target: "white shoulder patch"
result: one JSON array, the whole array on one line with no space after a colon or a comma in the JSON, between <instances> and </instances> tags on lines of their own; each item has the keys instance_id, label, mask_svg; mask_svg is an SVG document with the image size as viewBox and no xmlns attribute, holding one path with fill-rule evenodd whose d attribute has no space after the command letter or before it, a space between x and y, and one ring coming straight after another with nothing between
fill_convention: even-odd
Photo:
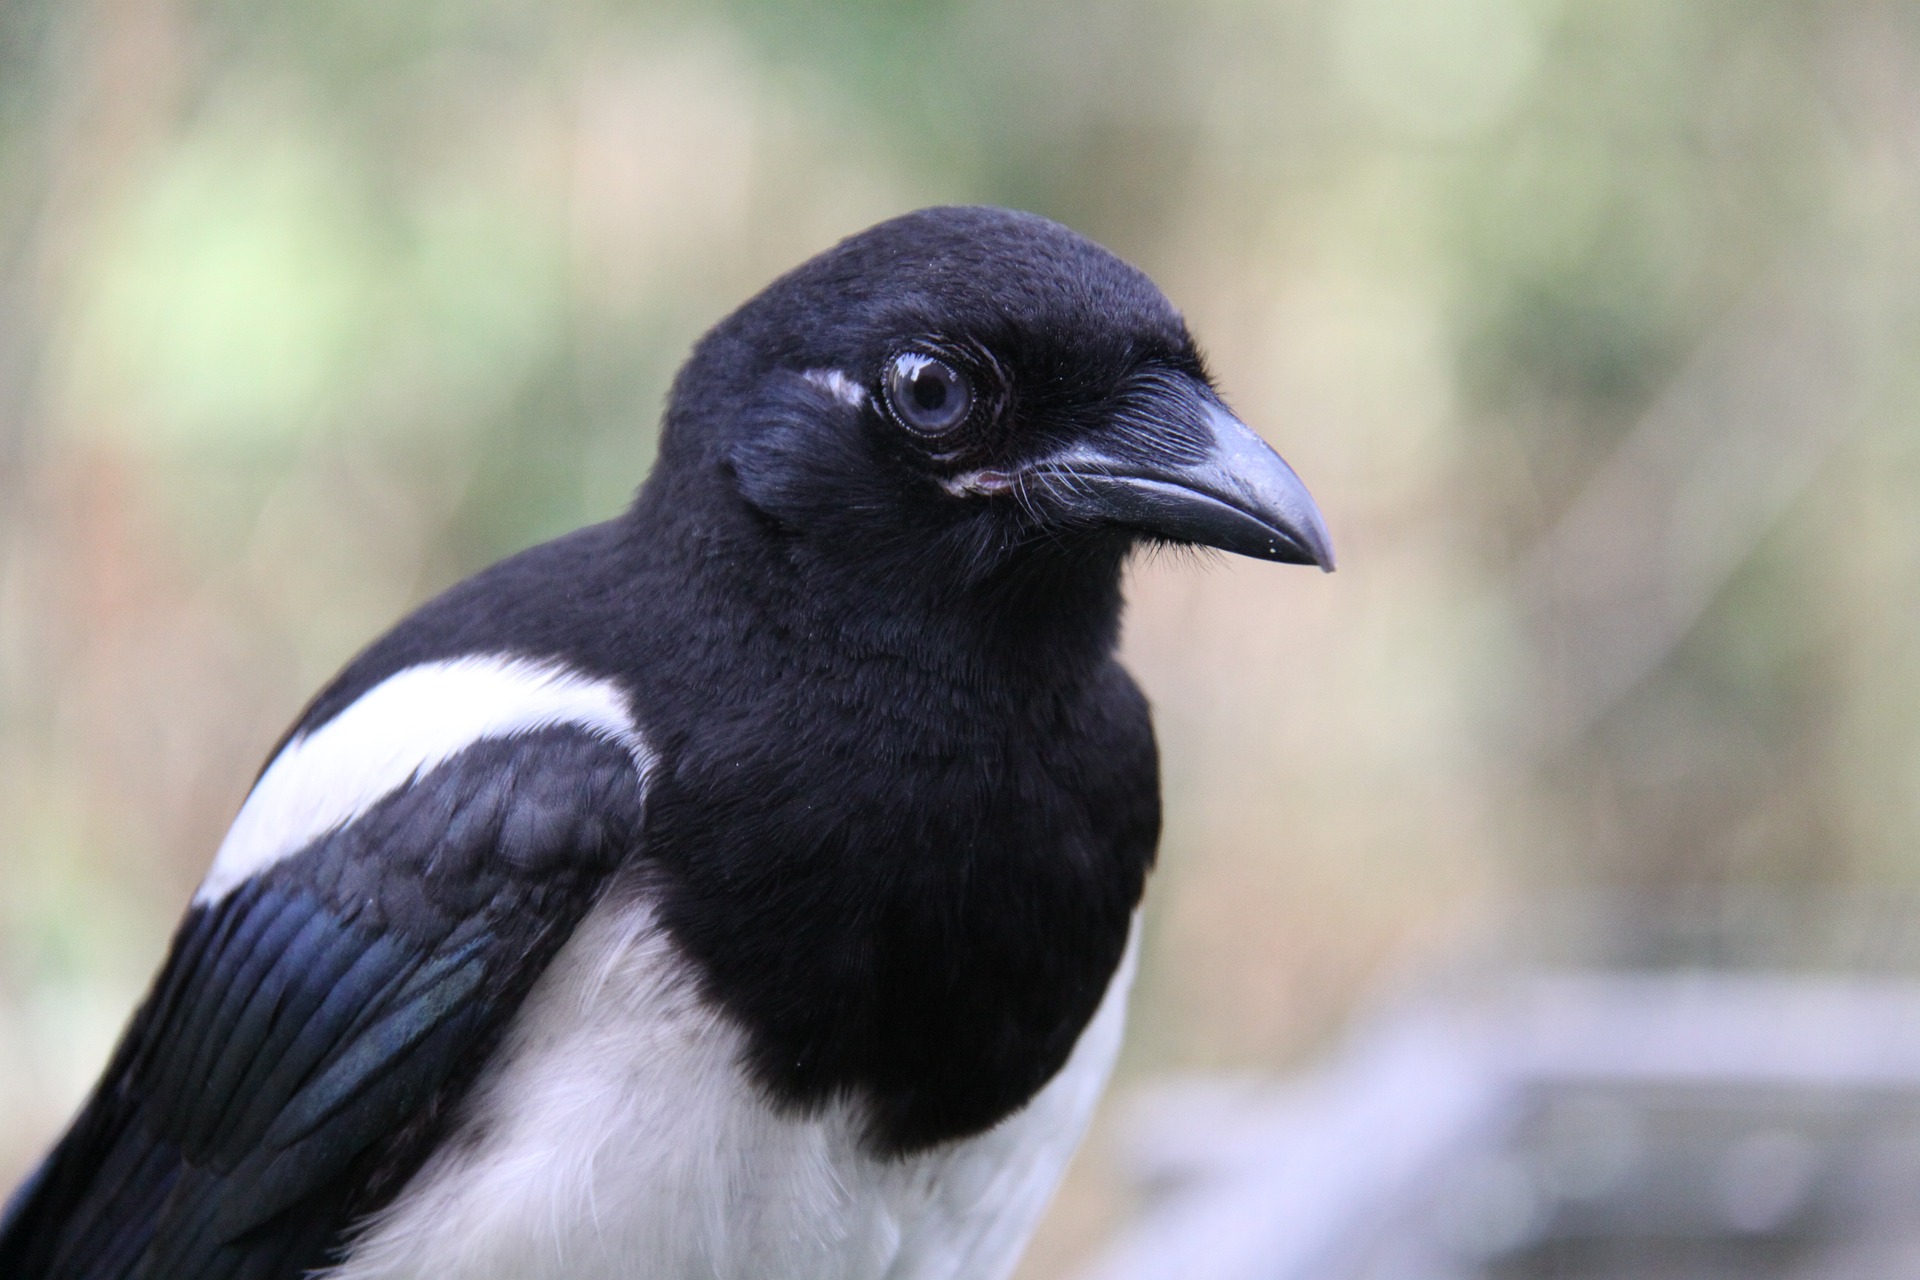
<instances>
[{"instance_id":1,"label":"white shoulder patch","mask_svg":"<svg viewBox=\"0 0 1920 1280\"><path fill-rule=\"evenodd\" d=\"M805 371L802 375L805 379L832 395L843 403L856 408L863 406L868 398L865 390L854 380L841 371L833 369L814 369Z\"/></svg>"},{"instance_id":2,"label":"white shoulder patch","mask_svg":"<svg viewBox=\"0 0 1920 1280\"><path fill-rule=\"evenodd\" d=\"M591 678L557 665L496 654L422 664L400 671L368 691L311 734L292 738L273 760L243 804L194 900L197 906L217 902L242 882L344 825L416 777L480 741L514 736L558 725L575 725L626 745L643 775L653 759L635 727L625 694L611 681Z\"/></svg>"}]
</instances>

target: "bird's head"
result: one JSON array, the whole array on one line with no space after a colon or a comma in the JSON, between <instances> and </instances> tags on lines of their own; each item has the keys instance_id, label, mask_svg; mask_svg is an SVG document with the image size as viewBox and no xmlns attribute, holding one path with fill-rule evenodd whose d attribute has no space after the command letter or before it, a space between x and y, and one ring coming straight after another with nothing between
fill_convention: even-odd
<instances>
[{"instance_id":1,"label":"bird's head","mask_svg":"<svg viewBox=\"0 0 1920 1280\"><path fill-rule=\"evenodd\" d=\"M1276 561L1334 567L1329 535L1311 497L1285 461L1229 410L1211 383L1181 316L1145 275L1081 236L1038 216L990 208L950 207L913 212L853 236L776 281L708 334L676 382L662 446L661 478L703 476L730 487L796 564L849 573L903 591L941 592L1009 579L1114 578L1129 548L1142 543L1198 545ZM1020 573L1038 564L1056 572Z\"/></svg>"}]
</instances>

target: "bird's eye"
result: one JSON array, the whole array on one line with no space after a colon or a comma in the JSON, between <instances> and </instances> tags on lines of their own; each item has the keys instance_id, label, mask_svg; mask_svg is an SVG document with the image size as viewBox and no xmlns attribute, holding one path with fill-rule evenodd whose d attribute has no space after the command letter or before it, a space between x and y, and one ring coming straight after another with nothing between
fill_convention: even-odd
<instances>
[{"instance_id":1,"label":"bird's eye","mask_svg":"<svg viewBox=\"0 0 1920 1280\"><path fill-rule=\"evenodd\" d=\"M942 435L961 425L969 414L973 398L968 379L942 361L921 353L907 352L893 357L886 374L886 392L894 413L906 427L924 435Z\"/></svg>"}]
</instances>

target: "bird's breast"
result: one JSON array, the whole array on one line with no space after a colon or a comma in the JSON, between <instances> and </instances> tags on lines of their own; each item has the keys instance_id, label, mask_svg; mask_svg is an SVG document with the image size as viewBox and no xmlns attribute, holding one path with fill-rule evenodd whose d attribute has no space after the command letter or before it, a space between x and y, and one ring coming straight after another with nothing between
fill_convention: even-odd
<instances>
[{"instance_id":1,"label":"bird's breast","mask_svg":"<svg viewBox=\"0 0 1920 1280\"><path fill-rule=\"evenodd\" d=\"M1062 1066L1118 966L1158 834L1157 779L1150 732L1128 684L1120 694L1060 714L1012 717L997 726L944 716L920 725L863 713L808 732L709 742L675 758L649 793L647 851L664 873L661 922L692 960L708 993L746 1032L745 1057L760 1086L798 1114L812 1113L845 1096L862 1100L870 1148L895 1157L985 1131L1030 1100Z\"/></svg>"},{"instance_id":2,"label":"bird's breast","mask_svg":"<svg viewBox=\"0 0 1920 1280\"><path fill-rule=\"evenodd\" d=\"M864 1144L861 1104L849 1098L800 1116L768 1096L748 1070L749 1033L703 994L697 967L661 925L657 901L625 899L605 902L581 927L528 998L494 1064L476 1086L450 1139L368 1229L330 1280L392 1280L429 1274L447 1280L612 1280L626 1277L790 1280L991 1280L1009 1270L1080 1137L1117 1052L1132 969L1131 949L1062 1070L1021 1110L986 1133L899 1159L878 1158Z\"/></svg>"}]
</instances>

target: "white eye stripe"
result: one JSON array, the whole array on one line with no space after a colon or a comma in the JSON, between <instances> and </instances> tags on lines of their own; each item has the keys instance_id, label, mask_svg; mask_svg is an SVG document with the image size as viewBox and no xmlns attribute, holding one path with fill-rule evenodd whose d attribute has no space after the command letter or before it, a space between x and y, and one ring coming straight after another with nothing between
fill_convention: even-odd
<instances>
[{"instance_id":1,"label":"white eye stripe","mask_svg":"<svg viewBox=\"0 0 1920 1280\"><path fill-rule=\"evenodd\" d=\"M217 902L244 881L352 821L388 795L477 742L571 724L624 744L644 776L654 759L633 722L625 695L615 684L549 664L501 655L484 655L423 664L403 670L374 687L312 733L292 739L273 760L242 805L194 899L196 906Z\"/></svg>"},{"instance_id":2,"label":"white eye stripe","mask_svg":"<svg viewBox=\"0 0 1920 1280\"><path fill-rule=\"evenodd\" d=\"M842 371L834 369L811 369L803 372L802 377L824 390L848 406L857 408L865 406L867 394L861 386Z\"/></svg>"}]
</instances>

